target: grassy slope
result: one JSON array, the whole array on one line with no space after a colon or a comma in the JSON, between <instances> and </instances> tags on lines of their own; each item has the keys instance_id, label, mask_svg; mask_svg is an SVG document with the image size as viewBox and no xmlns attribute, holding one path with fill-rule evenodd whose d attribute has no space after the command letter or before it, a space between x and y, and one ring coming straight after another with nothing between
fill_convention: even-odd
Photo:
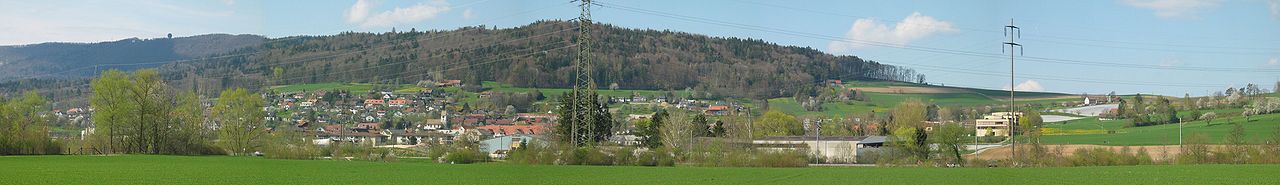
<instances>
[{"instance_id":1,"label":"grassy slope","mask_svg":"<svg viewBox=\"0 0 1280 185\"><path fill-rule=\"evenodd\" d=\"M823 112L807 112L792 98L774 98L769 100L769 105L771 109L776 109L788 113L798 115L819 115L832 116L847 115L851 113L863 113L871 111L883 112L893 108L897 104L909 98L914 98L928 103L932 102L943 106L960 105L995 104L1000 102L993 100L974 94L953 93L935 94L900 94L878 93L865 93L871 101L869 102L858 102L850 104L842 103L823 103Z\"/></svg>"},{"instance_id":2,"label":"grassy slope","mask_svg":"<svg viewBox=\"0 0 1280 185\"><path fill-rule=\"evenodd\" d=\"M1056 128L1066 130L1090 130L1081 132L1083 134L1055 135L1047 135L1042 137L1041 142L1048 144L1092 144L1115 145L1178 145L1178 125L1174 124L1126 128L1121 128L1130 121L1126 120L1116 120L1102 121L1101 125L1106 128L1114 128L1118 129L1116 134L1105 134L1105 130L1099 127L1099 121L1093 117L1088 119L1075 120L1060 124L1048 124L1045 128ZM1249 122L1244 122L1244 117L1236 117L1228 119L1215 119L1210 126L1204 121L1187 122L1183 126L1184 138L1192 134L1206 134L1212 142L1221 142L1232 128L1234 124L1244 124L1246 139L1251 143L1263 143L1264 139L1271 137L1280 126L1280 113L1251 117ZM1233 110L1223 110L1228 113Z\"/></svg>"},{"instance_id":3,"label":"grassy slope","mask_svg":"<svg viewBox=\"0 0 1280 185\"><path fill-rule=\"evenodd\" d=\"M715 168L693 167L616 167L594 166L532 166L499 164L453 165L418 162L382 163L370 162L274 160L229 157L132 156L1 156L0 184L603 184L847 184L856 182L860 184L989 184L993 182L1000 184L1244 184L1280 181L1280 165L1221 165L1042 168L834 168Z\"/></svg>"},{"instance_id":4,"label":"grassy slope","mask_svg":"<svg viewBox=\"0 0 1280 185\"><path fill-rule=\"evenodd\" d=\"M858 102L850 104L842 103L824 103L822 112L812 112L806 111L791 97L775 98L769 100L769 108L778 110L795 115L829 116L841 116L853 113L865 113L871 111L882 112L893 108L896 104L909 98L914 98L928 103L932 103L944 106L964 106L983 105L1004 104L1003 98L1007 97L1008 91L943 86L925 85L909 83L880 81L859 81L846 83L846 87L879 87L900 86L923 87L957 89L969 91L974 93L937 93L933 94L911 93L866 93L871 102ZM1019 103L1043 103L1069 101L1075 101L1077 98L1051 98L1056 97L1069 96L1068 94L1041 92L1018 92L1017 96L1029 98L1050 98L1025 101L1020 100Z\"/></svg>"}]
</instances>

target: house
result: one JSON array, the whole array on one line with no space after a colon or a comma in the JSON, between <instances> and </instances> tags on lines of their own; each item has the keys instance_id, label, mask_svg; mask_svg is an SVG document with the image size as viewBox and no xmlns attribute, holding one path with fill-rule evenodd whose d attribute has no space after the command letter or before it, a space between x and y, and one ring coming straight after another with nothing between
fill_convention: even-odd
<instances>
[{"instance_id":1,"label":"house","mask_svg":"<svg viewBox=\"0 0 1280 185\"><path fill-rule=\"evenodd\" d=\"M632 114L628 115L628 121L640 120L644 120L651 119L653 115L654 114Z\"/></svg>"},{"instance_id":2,"label":"house","mask_svg":"<svg viewBox=\"0 0 1280 185\"><path fill-rule=\"evenodd\" d=\"M461 85L461 81L459 80L444 80L436 84L437 87L448 87L459 86Z\"/></svg>"},{"instance_id":3,"label":"house","mask_svg":"<svg viewBox=\"0 0 1280 185\"><path fill-rule=\"evenodd\" d=\"M527 113L518 113L515 119L515 122L521 122L529 124L552 123L558 116L554 114L549 114Z\"/></svg>"},{"instance_id":4,"label":"house","mask_svg":"<svg viewBox=\"0 0 1280 185\"><path fill-rule=\"evenodd\" d=\"M379 99L366 99L364 102L365 107L369 107L378 106L385 104L385 100Z\"/></svg>"},{"instance_id":5,"label":"house","mask_svg":"<svg viewBox=\"0 0 1280 185\"><path fill-rule=\"evenodd\" d=\"M314 133L317 139L312 142L319 145L326 145L335 142L364 143L369 143L376 145L385 140L385 136L381 133L377 132L368 132L367 125L365 130L357 131L357 129L348 130L342 125L326 125L322 128Z\"/></svg>"},{"instance_id":6,"label":"house","mask_svg":"<svg viewBox=\"0 0 1280 185\"><path fill-rule=\"evenodd\" d=\"M885 140L885 136L771 136L753 140L752 143L757 149L777 151L782 151L803 149L809 152L810 155L819 156L824 163L870 163L875 161L865 160L859 162L858 154L862 154L877 151L884 145Z\"/></svg>"},{"instance_id":7,"label":"house","mask_svg":"<svg viewBox=\"0 0 1280 185\"><path fill-rule=\"evenodd\" d=\"M408 104L409 104L409 100L401 98L397 99L396 99L388 101L387 103L389 106L398 107L402 107Z\"/></svg>"},{"instance_id":8,"label":"house","mask_svg":"<svg viewBox=\"0 0 1280 185\"><path fill-rule=\"evenodd\" d=\"M704 114L709 115L716 115L716 116L729 114L728 113L729 108L728 106L718 105L712 105L714 106L709 106L704 112Z\"/></svg>"},{"instance_id":9,"label":"house","mask_svg":"<svg viewBox=\"0 0 1280 185\"><path fill-rule=\"evenodd\" d=\"M844 84L842 80L838 80L832 79L834 80L827 80L827 83L830 85L842 85Z\"/></svg>"},{"instance_id":10,"label":"house","mask_svg":"<svg viewBox=\"0 0 1280 185\"><path fill-rule=\"evenodd\" d=\"M979 137L988 136L1009 136L1009 132L1011 123L1011 120L1016 120L1023 114L1019 112L1014 113L1006 112L995 112L985 116L981 119L975 120L976 135Z\"/></svg>"},{"instance_id":11,"label":"house","mask_svg":"<svg viewBox=\"0 0 1280 185\"><path fill-rule=\"evenodd\" d=\"M425 119L423 122L415 126L415 128L423 130L437 130L441 129L446 128L446 126L443 120L439 119Z\"/></svg>"},{"instance_id":12,"label":"house","mask_svg":"<svg viewBox=\"0 0 1280 185\"><path fill-rule=\"evenodd\" d=\"M358 132L364 132L375 133L380 132L380 124L378 123L359 123L351 130Z\"/></svg>"},{"instance_id":13,"label":"house","mask_svg":"<svg viewBox=\"0 0 1280 185\"><path fill-rule=\"evenodd\" d=\"M83 109L79 108L71 108L66 111L66 114L78 114L83 113Z\"/></svg>"},{"instance_id":14,"label":"house","mask_svg":"<svg viewBox=\"0 0 1280 185\"><path fill-rule=\"evenodd\" d=\"M480 146L481 151L491 155L489 157L496 158L505 158L507 153L512 150L528 145L532 142L541 142L541 140L535 137L522 135L520 136L505 136L488 139L481 141Z\"/></svg>"},{"instance_id":15,"label":"house","mask_svg":"<svg viewBox=\"0 0 1280 185\"><path fill-rule=\"evenodd\" d=\"M476 127L477 130L487 131L493 134L493 136L497 137L515 135L539 135L545 132L545 128L541 125L486 125Z\"/></svg>"},{"instance_id":16,"label":"house","mask_svg":"<svg viewBox=\"0 0 1280 185\"><path fill-rule=\"evenodd\" d=\"M452 136L438 132L430 131L419 131L409 129L411 130L388 130L388 134L390 135L390 139L388 143L403 145L419 145L428 143L445 144Z\"/></svg>"}]
</instances>

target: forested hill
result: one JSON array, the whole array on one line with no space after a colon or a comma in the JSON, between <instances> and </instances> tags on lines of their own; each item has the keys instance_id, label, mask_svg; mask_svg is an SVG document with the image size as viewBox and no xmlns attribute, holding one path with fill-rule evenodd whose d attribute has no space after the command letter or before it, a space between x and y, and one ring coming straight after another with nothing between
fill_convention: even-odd
<instances>
[{"instance_id":1,"label":"forested hill","mask_svg":"<svg viewBox=\"0 0 1280 185\"><path fill-rule=\"evenodd\" d=\"M128 38L116 41L95 43L48 43L14 46L0 46L0 79L55 78L64 79L86 77L93 74L95 65L109 66L114 65L118 68L129 69L159 66L168 62L231 52L238 49L261 44L266 38L254 35L209 34L189 37L149 39ZM148 63L151 65L133 65L139 63Z\"/></svg>"},{"instance_id":2,"label":"forested hill","mask_svg":"<svg viewBox=\"0 0 1280 185\"><path fill-rule=\"evenodd\" d=\"M557 21L542 21L514 28L496 29L480 26L441 31L402 30L384 33L343 33L326 36L303 36L271 39L260 45L236 51L241 56L220 58L207 61L169 64L160 68L174 88L195 90L208 94L229 87L243 87L258 88L271 85L333 82L393 83L411 84L424 80L460 79L469 84L477 84L481 81L499 81L523 87L570 87L574 75L572 65L578 49L573 45L578 31L575 22ZM874 79L904 81L914 81L922 76L909 69L880 64L853 56L835 56L810 48L778 45L759 40L715 37L679 32L623 28L602 23L593 30L593 73L599 88L608 88L613 84L622 89L692 89L720 96L739 97L766 97L789 96L800 86L813 84L830 79Z\"/></svg>"}]
</instances>

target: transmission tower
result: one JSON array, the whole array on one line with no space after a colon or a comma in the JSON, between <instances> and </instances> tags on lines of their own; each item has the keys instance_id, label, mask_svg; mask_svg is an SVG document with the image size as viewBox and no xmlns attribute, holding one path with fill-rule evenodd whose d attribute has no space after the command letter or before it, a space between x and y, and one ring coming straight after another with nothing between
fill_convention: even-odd
<instances>
[{"instance_id":1,"label":"transmission tower","mask_svg":"<svg viewBox=\"0 0 1280 185\"><path fill-rule=\"evenodd\" d=\"M1012 143L1012 158L1015 167L1018 166L1017 152L1016 148L1017 120L1021 115L1017 114L1015 106L1016 106L1015 99L1016 86L1014 68L1015 49L1020 52L1017 53L1022 54L1022 45L1017 43L1014 38L1020 38L1020 28L1014 25L1012 18L1010 24L1004 27L1005 36L1009 38L1009 42L1005 42L1002 44L1010 48L1009 52L1010 56L1010 80L1009 113L1008 117L1010 125L1010 140ZM1004 52L1003 47L1002 48L1002 52Z\"/></svg>"},{"instance_id":2,"label":"transmission tower","mask_svg":"<svg viewBox=\"0 0 1280 185\"><path fill-rule=\"evenodd\" d=\"M579 34L577 40L578 53L577 53L574 65L576 72L572 103L572 114L571 137L575 145L583 143L587 141L593 141L592 137L595 127L590 124L594 122L594 115L597 108L592 106L596 103L586 101L597 101L595 97L584 97L587 96L595 96L595 83L591 76L592 74L592 64L590 55L591 45L591 25L592 23L590 9L593 4L591 0L575 0L580 3L580 16L578 19ZM588 128L583 129L579 129L580 126Z\"/></svg>"}]
</instances>

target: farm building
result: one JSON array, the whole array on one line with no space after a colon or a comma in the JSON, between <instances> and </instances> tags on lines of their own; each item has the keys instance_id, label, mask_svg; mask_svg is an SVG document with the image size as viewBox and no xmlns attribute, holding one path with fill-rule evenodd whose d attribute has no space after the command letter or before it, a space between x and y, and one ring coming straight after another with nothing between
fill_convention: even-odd
<instances>
[{"instance_id":1,"label":"farm building","mask_svg":"<svg viewBox=\"0 0 1280 185\"><path fill-rule=\"evenodd\" d=\"M885 136L771 136L753 140L752 144L758 149L780 151L802 149L807 150L812 155L821 157L824 163L859 163L857 156L870 151L878 151L885 141Z\"/></svg>"},{"instance_id":2,"label":"farm building","mask_svg":"<svg viewBox=\"0 0 1280 185\"><path fill-rule=\"evenodd\" d=\"M1016 113L1004 112L995 112L980 119L976 120L976 135L980 137L985 136L1009 136L1010 120L1016 120L1021 114L1020 112Z\"/></svg>"}]
</instances>

